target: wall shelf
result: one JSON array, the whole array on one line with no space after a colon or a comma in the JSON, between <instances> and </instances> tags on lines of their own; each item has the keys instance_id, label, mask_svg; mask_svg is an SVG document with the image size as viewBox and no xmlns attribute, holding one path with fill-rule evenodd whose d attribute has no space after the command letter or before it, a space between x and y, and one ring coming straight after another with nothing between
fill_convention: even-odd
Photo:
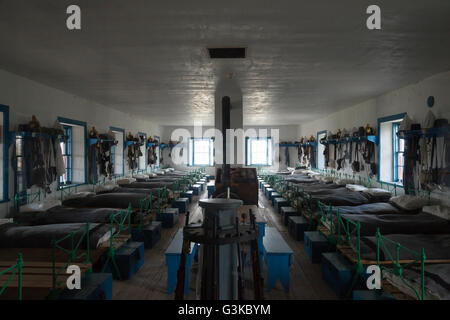
<instances>
[{"instance_id":1,"label":"wall shelf","mask_svg":"<svg viewBox=\"0 0 450 320\"><path fill-rule=\"evenodd\" d=\"M404 139L412 137L417 137L421 138L426 137L424 138L441 137L448 136L450 133L450 126L445 126L447 127L435 128L426 128L419 130L403 130L398 132L397 134L400 139Z\"/></svg>"},{"instance_id":2,"label":"wall shelf","mask_svg":"<svg viewBox=\"0 0 450 320\"><path fill-rule=\"evenodd\" d=\"M354 142L359 143L368 141L373 143L378 144L378 140L376 135L371 135L369 136L345 137L338 139L329 139L322 142L319 142L325 145L328 144L344 144Z\"/></svg>"}]
</instances>

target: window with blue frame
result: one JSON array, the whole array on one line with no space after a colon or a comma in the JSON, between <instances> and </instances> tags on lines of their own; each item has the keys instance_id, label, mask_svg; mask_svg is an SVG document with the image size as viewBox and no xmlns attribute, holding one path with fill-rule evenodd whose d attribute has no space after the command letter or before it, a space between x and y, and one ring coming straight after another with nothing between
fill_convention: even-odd
<instances>
[{"instance_id":1,"label":"window with blue frame","mask_svg":"<svg viewBox=\"0 0 450 320\"><path fill-rule=\"evenodd\" d=\"M192 138L189 140L188 153L188 166L214 166L214 138Z\"/></svg>"},{"instance_id":2,"label":"window with blue frame","mask_svg":"<svg viewBox=\"0 0 450 320\"><path fill-rule=\"evenodd\" d=\"M63 159L66 171L66 173L59 178L59 185L61 186L68 185L72 184L72 147L73 141L72 126L63 125L64 131L64 137L61 138L60 145Z\"/></svg>"},{"instance_id":3,"label":"window with blue frame","mask_svg":"<svg viewBox=\"0 0 450 320\"><path fill-rule=\"evenodd\" d=\"M404 158L404 140L398 138L397 134L399 130L400 124L402 122L393 122L393 161L393 182L403 183Z\"/></svg>"},{"instance_id":4,"label":"window with blue frame","mask_svg":"<svg viewBox=\"0 0 450 320\"><path fill-rule=\"evenodd\" d=\"M404 153L405 147L403 139L399 139L397 135L402 121L406 113L396 115L378 118L378 129L379 135L378 139L379 143L379 181L402 185L403 183L404 161Z\"/></svg>"},{"instance_id":5,"label":"window with blue frame","mask_svg":"<svg viewBox=\"0 0 450 320\"><path fill-rule=\"evenodd\" d=\"M246 165L250 166L254 165L271 166L273 163L273 146L271 137L257 138L252 138L246 137Z\"/></svg>"}]
</instances>

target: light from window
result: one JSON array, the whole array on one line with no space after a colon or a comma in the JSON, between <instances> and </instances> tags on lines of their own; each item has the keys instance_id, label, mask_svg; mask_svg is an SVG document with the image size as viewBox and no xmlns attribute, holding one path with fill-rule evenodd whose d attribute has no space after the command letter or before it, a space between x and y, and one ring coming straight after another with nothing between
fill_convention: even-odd
<instances>
[{"instance_id":1,"label":"light from window","mask_svg":"<svg viewBox=\"0 0 450 320\"><path fill-rule=\"evenodd\" d=\"M402 139L398 138L397 134L399 130L400 124L400 122L394 122L393 125L393 144L394 152L393 167L394 173L393 171L394 182L398 182L403 183L404 160L404 139Z\"/></svg>"},{"instance_id":2,"label":"light from window","mask_svg":"<svg viewBox=\"0 0 450 320\"><path fill-rule=\"evenodd\" d=\"M272 138L247 138L247 165L272 165Z\"/></svg>"},{"instance_id":3,"label":"light from window","mask_svg":"<svg viewBox=\"0 0 450 320\"><path fill-rule=\"evenodd\" d=\"M189 145L189 165L200 166L214 166L214 143L213 139L207 138L191 138Z\"/></svg>"},{"instance_id":4,"label":"light from window","mask_svg":"<svg viewBox=\"0 0 450 320\"><path fill-rule=\"evenodd\" d=\"M61 186L62 185L72 184L72 126L64 126L64 137L61 139L60 144L63 160L65 166L66 172L61 176L59 181Z\"/></svg>"}]
</instances>

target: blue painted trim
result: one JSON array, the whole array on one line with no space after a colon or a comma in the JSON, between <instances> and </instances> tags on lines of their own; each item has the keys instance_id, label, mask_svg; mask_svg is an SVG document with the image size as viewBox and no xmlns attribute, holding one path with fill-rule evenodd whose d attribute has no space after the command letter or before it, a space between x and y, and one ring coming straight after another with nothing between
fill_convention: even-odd
<instances>
[{"instance_id":1,"label":"blue painted trim","mask_svg":"<svg viewBox=\"0 0 450 320\"><path fill-rule=\"evenodd\" d=\"M58 121L61 123L71 124L73 125L80 126L84 127L84 137L83 141L84 147L84 160L85 164L84 166L85 172L84 183L87 183L87 179L88 175L87 170L88 162L87 164L88 155L87 157L88 151L88 147L87 140L88 136L87 131L87 123L83 121L76 120L62 117L58 117Z\"/></svg>"},{"instance_id":2,"label":"blue painted trim","mask_svg":"<svg viewBox=\"0 0 450 320\"><path fill-rule=\"evenodd\" d=\"M116 127L110 126L110 130L113 131L119 132L123 133L123 148L122 153L123 157L122 159L123 165L123 169L122 174L125 175L125 156L126 142L126 138L125 129Z\"/></svg>"},{"instance_id":3,"label":"blue painted trim","mask_svg":"<svg viewBox=\"0 0 450 320\"><path fill-rule=\"evenodd\" d=\"M380 131L381 123L386 122L402 119L406 116L406 112L403 113L379 118L378 118L377 122L378 122L377 138L378 144L378 175L377 180L380 181L381 165L381 146Z\"/></svg>"},{"instance_id":4,"label":"blue painted trim","mask_svg":"<svg viewBox=\"0 0 450 320\"><path fill-rule=\"evenodd\" d=\"M9 106L3 105L0 104L0 110L3 114L3 193L2 202L9 202L9 147L10 143L9 130Z\"/></svg>"},{"instance_id":5,"label":"blue painted trim","mask_svg":"<svg viewBox=\"0 0 450 320\"><path fill-rule=\"evenodd\" d=\"M320 135L324 133L325 135L325 139L327 136L327 130L322 130L317 132L316 139L317 143L321 142L320 141L319 138L319 134ZM319 149L317 146L316 151L316 168L319 168ZM323 167L326 168L326 165ZM318 147L318 144L317 145Z\"/></svg>"}]
</instances>

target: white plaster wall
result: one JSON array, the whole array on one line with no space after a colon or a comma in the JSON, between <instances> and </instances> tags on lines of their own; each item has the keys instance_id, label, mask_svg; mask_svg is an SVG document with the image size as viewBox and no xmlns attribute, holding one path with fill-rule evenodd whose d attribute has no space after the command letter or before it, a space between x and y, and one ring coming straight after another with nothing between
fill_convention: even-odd
<instances>
[{"instance_id":1,"label":"white plaster wall","mask_svg":"<svg viewBox=\"0 0 450 320\"><path fill-rule=\"evenodd\" d=\"M114 110L108 107L56 89L47 86L2 70L0 70L0 103L9 106L10 110L10 131L16 130L18 124L30 122L32 114L36 115L42 126L53 126L58 117L63 117L87 122L88 130L94 125L100 133L108 131L110 126L123 128L128 132L135 134L139 132L147 133L147 136L160 135L160 125L148 119L138 117L122 112ZM11 200L13 199L14 185L14 174L10 161L9 178L9 196ZM5 217L9 211L13 203L12 202L0 204L0 218ZM59 197L59 192L52 192L51 197ZM13 147L9 150L11 159ZM56 189L56 184L53 184L52 189Z\"/></svg>"},{"instance_id":2,"label":"white plaster wall","mask_svg":"<svg viewBox=\"0 0 450 320\"><path fill-rule=\"evenodd\" d=\"M435 104L431 110L437 118L445 118L450 119L450 72L445 72L433 76L411 85L392 91L373 99L349 107L337 112L328 115L327 117L299 125L298 130L298 136L305 136L316 135L318 131L327 130L336 133L338 129L351 129L355 127L364 126L368 123L378 131L377 124L378 118L394 115L406 112L412 120L413 123L419 123L423 124L426 114L430 109L427 105L427 99L430 95L435 97ZM368 167L364 171L358 174L363 177L368 177ZM352 174L351 168L347 167L343 172ZM378 147L376 150L376 159L378 159ZM377 177L372 177L374 182ZM388 169L382 167L385 172Z\"/></svg>"},{"instance_id":3,"label":"white plaster wall","mask_svg":"<svg viewBox=\"0 0 450 320\"><path fill-rule=\"evenodd\" d=\"M318 131L325 130L330 130L335 133L340 128L345 128L350 129L354 127L364 126L368 123L372 126L376 128L378 118L406 112L414 122L422 122L426 114L429 109L426 102L429 95L435 96L435 106L431 109L437 118L450 118L450 72L445 72L431 77L417 83L390 92L378 97L330 114L324 118L300 125L298 135L303 136L316 135Z\"/></svg>"}]
</instances>

